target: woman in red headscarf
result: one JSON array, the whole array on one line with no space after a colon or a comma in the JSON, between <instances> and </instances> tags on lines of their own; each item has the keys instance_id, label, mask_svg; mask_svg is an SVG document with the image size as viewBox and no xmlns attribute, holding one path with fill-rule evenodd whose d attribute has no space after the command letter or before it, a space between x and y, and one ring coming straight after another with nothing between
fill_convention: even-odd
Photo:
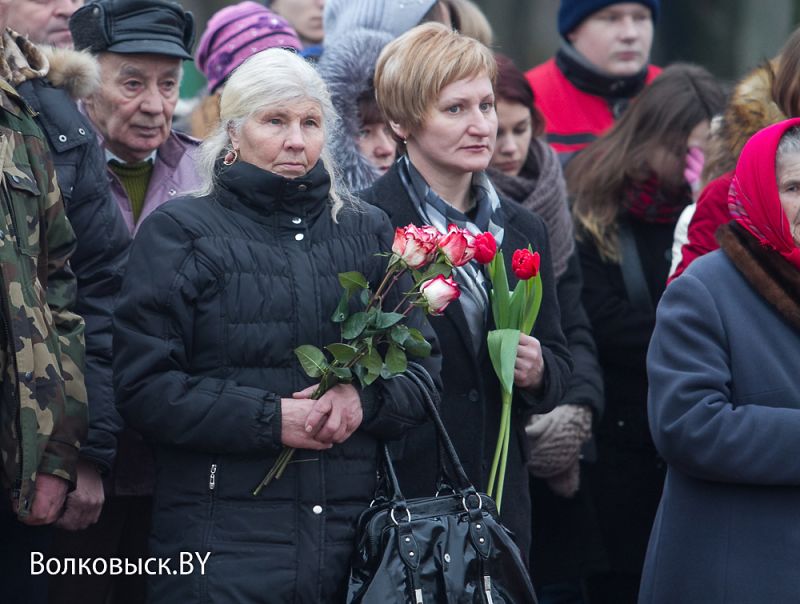
<instances>
[{"instance_id":1,"label":"woman in red headscarf","mask_svg":"<svg viewBox=\"0 0 800 604\"><path fill-rule=\"evenodd\" d=\"M639 603L702 602L706 604L771 604L796 603L800 590L800 406L800 134L800 118L773 124L752 137L739 158L729 197L732 221L716 233L722 248L697 260L667 288L658 309L657 321L648 355L649 419L654 441L669 467L662 499L651 535L640 594Z\"/></svg>"}]
</instances>

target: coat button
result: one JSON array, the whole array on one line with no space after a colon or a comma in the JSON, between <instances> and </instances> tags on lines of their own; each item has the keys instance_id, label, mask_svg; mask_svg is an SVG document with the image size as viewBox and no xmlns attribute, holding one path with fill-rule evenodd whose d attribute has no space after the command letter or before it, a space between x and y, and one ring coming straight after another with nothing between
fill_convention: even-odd
<instances>
[{"instance_id":1,"label":"coat button","mask_svg":"<svg viewBox=\"0 0 800 604\"><path fill-rule=\"evenodd\" d=\"M175 188L171 188L167 191L170 196L174 196L177 194L177 190Z\"/></svg>"},{"instance_id":2,"label":"coat button","mask_svg":"<svg viewBox=\"0 0 800 604\"><path fill-rule=\"evenodd\" d=\"M62 134L63 135L59 135L58 140L63 143L67 141L67 136Z\"/></svg>"},{"instance_id":3,"label":"coat button","mask_svg":"<svg viewBox=\"0 0 800 604\"><path fill-rule=\"evenodd\" d=\"M86 132L82 127L78 129L79 134L83 136L84 134L85 136Z\"/></svg>"},{"instance_id":4,"label":"coat button","mask_svg":"<svg viewBox=\"0 0 800 604\"><path fill-rule=\"evenodd\" d=\"M298 225L296 224L301 224L302 220L302 219L298 217L295 217L291 219L292 223Z\"/></svg>"},{"instance_id":5,"label":"coat button","mask_svg":"<svg viewBox=\"0 0 800 604\"><path fill-rule=\"evenodd\" d=\"M30 382L33 378L33 373L29 371L25 373L23 377L26 382Z\"/></svg>"},{"instance_id":6,"label":"coat button","mask_svg":"<svg viewBox=\"0 0 800 604\"><path fill-rule=\"evenodd\" d=\"M480 400L480 396L477 390L475 389L471 389L468 393L468 400L472 402L477 402Z\"/></svg>"},{"instance_id":7,"label":"coat button","mask_svg":"<svg viewBox=\"0 0 800 604\"><path fill-rule=\"evenodd\" d=\"M301 184L297 187L300 192L304 192L308 189L307 185L303 184Z\"/></svg>"},{"instance_id":8,"label":"coat button","mask_svg":"<svg viewBox=\"0 0 800 604\"><path fill-rule=\"evenodd\" d=\"M316 506L313 506L312 510L314 514L319 515L321 514L323 510L322 506L318 505L314 505Z\"/></svg>"},{"instance_id":9,"label":"coat button","mask_svg":"<svg viewBox=\"0 0 800 604\"><path fill-rule=\"evenodd\" d=\"M296 241L300 241L304 239L304 235L301 233L297 233L294 237Z\"/></svg>"},{"instance_id":10,"label":"coat button","mask_svg":"<svg viewBox=\"0 0 800 604\"><path fill-rule=\"evenodd\" d=\"M618 427L624 427L625 423L623 420L619 420L617 423Z\"/></svg>"}]
</instances>

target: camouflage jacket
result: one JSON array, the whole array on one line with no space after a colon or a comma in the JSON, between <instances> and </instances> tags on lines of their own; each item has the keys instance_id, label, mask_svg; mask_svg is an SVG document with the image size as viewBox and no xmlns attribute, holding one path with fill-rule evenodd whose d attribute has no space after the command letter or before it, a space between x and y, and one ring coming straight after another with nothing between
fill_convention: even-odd
<instances>
[{"instance_id":1,"label":"camouflage jacket","mask_svg":"<svg viewBox=\"0 0 800 604\"><path fill-rule=\"evenodd\" d=\"M33 112L5 80L0 79L0 279L2 311L0 315L0 450L3 465L0 474L4 488L13 489L19 500L19 516L24 518L30 512L37 473L53 474L75 483L78 452L87 432L87 401L83 372L84 363L83 320L71 310L76 298L76 282L67 261L76 247L75 235L67 219L45 138L33 119Z\"/></svg>"}]
</instances>

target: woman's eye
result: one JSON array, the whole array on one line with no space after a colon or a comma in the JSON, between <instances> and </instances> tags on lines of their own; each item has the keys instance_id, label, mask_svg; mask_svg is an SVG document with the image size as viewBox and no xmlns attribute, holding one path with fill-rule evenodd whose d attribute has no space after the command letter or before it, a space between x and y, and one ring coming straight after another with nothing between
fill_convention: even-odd
<instances>
[{"instance_id":1,"label":"woman's eye","mask_svg":"<svg viewBox=\"0 0 800 604\"><path fill-rule=\"evenodd\" d=\"M282 124L282 120L279 118L270 118L269 117L268 122L270 125L280 125Z\"/></svg>"},{"instance_id":2,"label":"woman's eye","mask_svg":"<svg viewBox=\"0 0 800 604\"><path fill-rule=\"evenodd\" d=\"M368 128L363 128L358 131L358 137L361 139L367 138L369 136L370 132Z\"/></svg>"},{"instance_id":3,"label":"woman's eye","mask_svg":"<svg viewBox=\"0 0 800 604\"><path fill-rule=\"evenodd\" d=\"M307 119L304 124L308 127L316 128L319 124L317 120L311 119Z\"/></svg>"},{"instance_id":4,"label":"woman's eye","mask_svg":"<svg viewBox=\"0 0 800 604\"><path fill-rule=\"evenodd\" d=\"M460 112L461 110L461 106L459 105L454 105L449 107L448 107L446 111L452 114L456 114Z\"/></svg>"},{"instance_id":5,"label":"woman's eye","mask_svg":"<svg viewBox=\"0 0 800 604\"><path fill-rule=\"evenodd\" d=\"M493 108L494 104L493 102L484 102L480 104L480 110L483 112L487 112L491 110Z\"/></svg>"}]
</instances>

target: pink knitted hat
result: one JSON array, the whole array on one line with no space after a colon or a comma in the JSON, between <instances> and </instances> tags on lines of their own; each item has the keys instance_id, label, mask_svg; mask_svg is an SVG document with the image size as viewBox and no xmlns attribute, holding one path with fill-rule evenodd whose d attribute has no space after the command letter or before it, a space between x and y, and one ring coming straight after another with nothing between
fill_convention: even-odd
<instances>
[{"instance_id":1,"label":"pink knitted hat","mask_svg":"<svg viewBox=\"0 0 800 604\"><path fill-rule=\"evenodd\" d=\"M232 71L252 55L264 50L275 47L302 50L302 46L296 33L287 21L264 6L252 1L246 1L223 8L212 16L200 40L196 54L196 64L207 80L210 94L225 81Z\"/></svg>"}]
</instances>

